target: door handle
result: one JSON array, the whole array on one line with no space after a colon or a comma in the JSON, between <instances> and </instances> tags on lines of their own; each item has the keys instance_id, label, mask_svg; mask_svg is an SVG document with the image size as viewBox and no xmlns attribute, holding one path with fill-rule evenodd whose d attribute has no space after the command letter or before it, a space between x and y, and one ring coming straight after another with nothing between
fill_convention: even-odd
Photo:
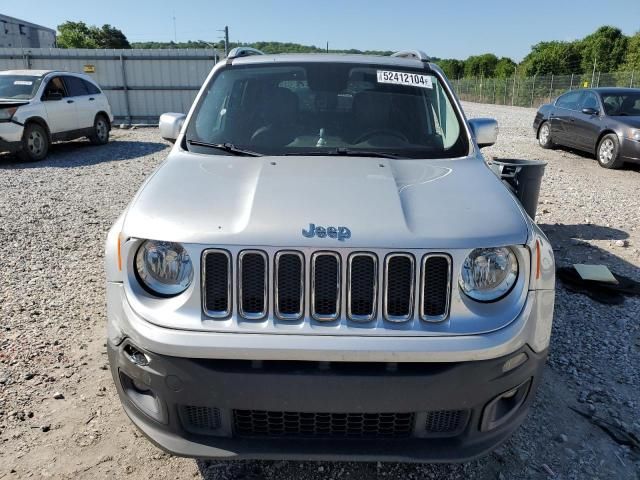
<instances>
[{"instance_id":1,"label":"door handle","mask_svg":"<svg viewBox=\"0 0 640 480\"><path fill-rule=\"evenodd\" d=\"M94 97L90 97L89 100L89 101L93 101L96 99Z\"/></svg>"},{"instance_id":2,"label":"door handle","mask_svg":"<svg viewBox=\"0 0 640 480\"><path fill-rule=\"evenodd\" d=\"M69 104L74 103L74 100L67 100L68 105Z\"/></svg>"}]
</instances>

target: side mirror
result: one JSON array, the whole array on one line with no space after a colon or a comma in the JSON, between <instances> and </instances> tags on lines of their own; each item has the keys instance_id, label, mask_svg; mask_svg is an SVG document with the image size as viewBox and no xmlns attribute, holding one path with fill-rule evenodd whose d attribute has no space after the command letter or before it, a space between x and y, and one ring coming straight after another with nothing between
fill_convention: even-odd
<instances>
[{"instance_id":1,"label":"side mirror","mask_svg":"<svg viewBox=\"0 0 640 480\"><path fill-rule=\"evenodd\" d=\"M45 96L44 100L47 101L59 101L63 99L63 94L60 92L50 92Z\"/></svg>"},{"instance_id":2,"label":"side mirror","mask_svg":"<svg viewBox=\"0 0 640 480\"><path fill-rule=\"evenodd\" d=\"M177 113L165 113L160 116L159 123L160 134L162 138L174 144L179 135L185 120L186 116L185 114Z\"/></svg>"},{"instance_id":3,"label":"side mirror","mask_svg":"<svg viewBox=\"0 0 640 480\"><path fill-rule=\"evenodd\" d=\"M474 137L477 143L479 148L490 146L496 143L498 135L498 124L495 119L487 118L476 118L468 120Z\"/></svg>"},{"instance_id":4,"label":"side mirror","mask_svg":"<svg viewBox=\"0 0 640 480\"><path fill-rule=\"evenodd\" d=\"M593 108L583 108L581 112L587 115L594 116L599 114L599 112L597 109Z\"/></svg>"}]
</instances>

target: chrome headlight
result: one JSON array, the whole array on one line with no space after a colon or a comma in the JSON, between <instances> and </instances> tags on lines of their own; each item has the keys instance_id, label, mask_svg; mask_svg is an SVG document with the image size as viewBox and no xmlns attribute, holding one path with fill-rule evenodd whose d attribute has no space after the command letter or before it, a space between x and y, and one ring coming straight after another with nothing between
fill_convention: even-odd
<instances>
[{"instance_id":1,"label":"chrome headlight","mask_svg":"<svg viewBox=\"0 0 640 480\"><path fill-rule=\"evenodd\" d=\"M10 121L17 110L17 107L11 107L9 108L0 108L0 122L6 122Z\"/></svg>"},{"instance_id":2,"label":"chrome headlight","mask_svg":"<svg viewBox=\"0 0 640 480\"><path fill-rule=\"evenodd\" d=\"M506 295L516 282L518 274L518 264L516 256L510 248L505 247L497 248L481 248L473 250L464 261L459 281L460 286L464 293L476 301L489 302L497 300Z\"/></svg>"},{"instance_id":3,"label":"chrome headlight","mask_svg":"<svg viewBox=\"0 0 640 480\"><path fill-rule=\"evenodd\" d=\"M637 141L640 141L640 129L631 129L630 134L631 132L631 138Z\"/></svg>"},{"instance_id":4,"label":"chrome headlight","mask_svg":"<svg viewBox=\"0 0 640 480\"><path fill-rule=\"evenodd\" d=\"M156 295L167 297L175 296L185 291L193 281L193 267L192 262L187 252L180 243L146 240L139 248L136 254L135 265L138 277L143 286Z\"/></svg>"}]
</instances>

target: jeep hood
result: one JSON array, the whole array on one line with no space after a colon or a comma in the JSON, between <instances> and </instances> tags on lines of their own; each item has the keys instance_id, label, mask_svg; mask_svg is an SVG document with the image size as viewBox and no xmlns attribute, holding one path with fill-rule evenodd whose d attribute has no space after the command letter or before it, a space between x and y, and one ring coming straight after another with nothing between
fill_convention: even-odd
<instances>
[{"instance_id":1,"label":"jeep hood","mask_svg":"<svg viewBox=\"0 0 640 480\"><path fill-rule=\"evenodd\" d=\"M124 236L199 244L302 247L441 248L445 249L524 244L528 233L527 221L514 197L478 157L455 160L395 160L353 157L245 157L189 153L175 149L139 191L128 209L123 228ZM305 238L302 233L312 223L320 226L349 227L352 237L342 241L331 238Z\"/></svg>"}]
</instances>

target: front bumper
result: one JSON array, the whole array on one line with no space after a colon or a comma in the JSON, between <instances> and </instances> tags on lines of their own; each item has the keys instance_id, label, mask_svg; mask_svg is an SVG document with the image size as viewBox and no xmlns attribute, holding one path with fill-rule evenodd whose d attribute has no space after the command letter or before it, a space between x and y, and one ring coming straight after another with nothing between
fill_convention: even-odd
<instances>
[{"instance_id":1,"label":"front bumper","mask_svg":"<svg viewBox=\"0 0 640 480\"><path fill-rule=\"evenodd\" d=\"M0 122L0 151L16 151L20 149L24 127L14 122Z\"/></svg>"},{"instance_id":2,"label":"front bumper","mask_svg":"<svg viewBox=\"0 0 640 480\"><path fill-rule=\"evenodd\" d=\"M108 342L109 359L116 387L126 412L133 422L153 443L170 453L186 457L235 459L244 458L261 459L397 461L463 461L485 454L507 439L524 419L541 377L547 351L536 353L527 347L502 358L475 362L390 364L365 362L360 363L221 360L188 359L165 356L142 350L148 362L144 367L131 361L131 342L126 340L118 346ZM348 427L349 435L340 430L340 414L368 414L374 423L380 414L410 414L410 426L399 436L369 438L357 425ZM289 423L288 432L265 430L265 414L277 419L305 414L337 418L338 435L333 429L319 436L298 431L296 426ZM505 362L524 354L528 360L505 373ZM496 397L520 386L514 396L492 404ZM247 429L247 415L255 415L258 430ZM149 388L145 398L140 398L140 390ZM133 379L142 388L132 387Z\"/></svg>"},{"instance_id":3,"label":"front bumper","mask_svg":"<svg viewBox=\"0 0 640 480\"><path fill-rule=\"evenodd\" d=\"M620 141L620 149L619 154L623 161L640 163L640 141L624 137L619 137Z\"/></svg>"}]
</instances>

